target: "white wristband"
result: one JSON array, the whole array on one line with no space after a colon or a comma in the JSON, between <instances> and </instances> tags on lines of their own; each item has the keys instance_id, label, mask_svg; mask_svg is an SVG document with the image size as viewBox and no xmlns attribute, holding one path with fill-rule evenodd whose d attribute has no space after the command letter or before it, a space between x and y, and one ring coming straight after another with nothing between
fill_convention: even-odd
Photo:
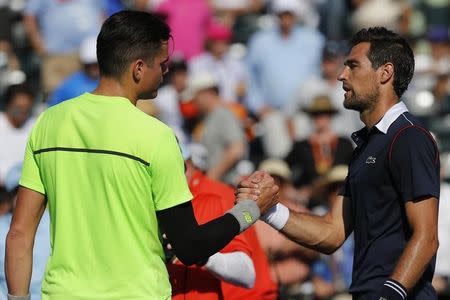
<instances>
[{"instance_id":1,"label":"white wristband","mask_svg":"<svg viewBox=\"0 0 450 300\"><path fill-rule=\"evenodd\" d=\"M25 296L16 296L8 294L7 299L10 300L30 300L31 298L29 293Z\"/></svg>"},{"instance_id":2,"label":"white wristband","mask_svg":"<svg viewBox=\"0 0 450 300\"><path fill-rule=\"evenodd\" d=\"M284 227L287 222L289 218L289 209L285 206L282 204L278 203L267 211L260 219L272 226L275 230L280 230Z\"/></svg>"}]
</instances>

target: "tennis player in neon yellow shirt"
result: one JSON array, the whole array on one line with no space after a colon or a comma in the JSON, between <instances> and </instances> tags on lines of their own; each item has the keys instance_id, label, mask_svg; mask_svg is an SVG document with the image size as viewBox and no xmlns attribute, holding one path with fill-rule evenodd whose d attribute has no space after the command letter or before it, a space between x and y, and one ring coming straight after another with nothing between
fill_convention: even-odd
<instances>
[{"instance_id":1,"label":"tennis player in neon yellow shirt","mask_svg":"<svg viewBox=\"0 0 450 300\"><path fill-rule=\"evenodd\" d=\"M9 293L8 298L20 300L29 299L28 291L31 272L32 250L36 228L47 205L51 220L51 240L52 252L48 262L42 286L43 300L170 299L171 289L164 263L164 253L160 238L161 232L165 232L178 258L186 264L205 263L210 256L221 249L238 234L255 222L263 212L273 204L277 188L271 179L260 175L255 188L265 187L256 196L249 192L229 211L221 217L202 225L198 225L193 214L190 194L184 174L184 164L175 136L167 126L137 109L135 105L138 99L153 99L167 69L170 28L155 15L143 12L122 11L105 20L97 40L97 53L101 76L99 85L95 90L50 108L41 115L32 131L27 145L17 203L10 230L7 237L5 270Z\"/></svg>"}]
</instances>

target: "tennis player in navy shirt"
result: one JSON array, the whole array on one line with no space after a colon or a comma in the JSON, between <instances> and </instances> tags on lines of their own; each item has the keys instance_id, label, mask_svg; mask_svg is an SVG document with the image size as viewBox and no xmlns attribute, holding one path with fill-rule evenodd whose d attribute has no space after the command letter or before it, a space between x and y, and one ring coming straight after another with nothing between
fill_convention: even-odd
<instances>
[{"instance_id":1,"label":"tennis player in navy shirt","mask_svg":"<svg viewBox=\"0 0 450 300\"><path fill-rule=\"evenodd\" d=\"M349 290L355 300L432 300L438 298L431 284L434 271L435 257L438 246L437 230L438 204L440 186L439 173L440 166L438 149L432 136L408 110L400 99L411 81L414 71L414 55L408 43L401 36L381 27L360 30L351 40L352 49L345 61L343 70L338 77L345 91L344 104L346 108L358 111L365 127L351 135L356 144L342 196L332 204L331 210L323 217L290 211L284 206L277 203L262 219L301 245L329 254L339 248L350 234L354 231L355 247L352 284ZM253 193L251 184L255 182L251 177L242 183L239 194Z\"/></svg>"}]
</instances>

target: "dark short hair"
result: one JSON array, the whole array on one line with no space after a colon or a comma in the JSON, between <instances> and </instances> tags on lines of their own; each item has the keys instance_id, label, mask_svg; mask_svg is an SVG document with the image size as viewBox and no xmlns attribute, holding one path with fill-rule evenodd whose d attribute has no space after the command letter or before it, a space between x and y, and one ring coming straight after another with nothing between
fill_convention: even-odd
<instances>
[{"instance_id":1,"label":"dark short hair","mask_svg":"<svg viewBox=\"0 0 450 300\"><path fill-rule=\"evenodd\" d=\"M32 101L34 100L34 94L32 90L27 84L23 83L21 84L15 84L8 86L5 92L4 96L5 106L8 106L16 96L17 95L21 94L25 94L29 96Z\"/></svg>"},{"instance_id":2,"label":"dark short hair","mask_svg":"<svg viewBox=\"0 0 450 300\"><path fill-rule=\"evenodd\" d=\"M351 48L362 42L370 42L370 48L367 55L372 64L373 69L377 69L384 64L389 62L393 64L394 68L394 80L393 85L396 95L400 98L406 90L413 76L415 63L413 51L407 41L399 35L383 27L374 27L366 29L362 29L355 34L350 41Z\"/></svg>"},{"instance_id":3,"label":"dark short hair","mask_svg":"<svg viewBox=\"0 0 450 300\"><path fill-rule=\"evenodd\" d=\"M105 76L116 77L121 76L126 69L129 63L138 58L153 60L155 56L160 50L163 41L168 41L171 36L169 26L164 22L160 16L151 13L139 11L121 11L110 16L103 24L97 39L97 57L99 66L100 74Z\"/></svg>"}]
</instances>

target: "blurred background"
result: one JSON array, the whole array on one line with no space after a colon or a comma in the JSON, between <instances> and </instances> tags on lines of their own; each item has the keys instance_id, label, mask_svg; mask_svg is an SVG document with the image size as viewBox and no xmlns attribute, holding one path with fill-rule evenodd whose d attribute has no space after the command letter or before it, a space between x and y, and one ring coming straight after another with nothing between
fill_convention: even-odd
<instances>
[{"instance_id":1,"label":"blurred background","mask_svg":"<svg viewBox=\"0 0 450 300\"><path fill-rule=\"evenodd\" d=\"M353 146L349 135L363 126L356 112L344 110L342 85L336 79L348 49L346 42L358 29L371 26L385 26L406 37L414 49L416 64L414 78L402 99L412 113L421 118L437 139L441 153L442 179L439 228L440 243L434 284L442 299L448 299L450 294L450 203L450 64L449 29L450 1L444 0L117 0L0 0L0 247L8 229L27 137L37 116L46 108L94 89L99 77L96 56L96 37L104 19L115 12L125 9L152 11L166 19L172 30L170 70L156 100L140 100L137 107L172 127L180 142L201 144L208 151L201 164L205 174L232 186L256 169L267 170L281 185L281 201L294 210L323 214L344 181ZM261 244L269 257L273 279L279 286L280 299L347 299L345 292L351 281L353 243L351 237L341 250L331 256L324 256L291 243L263 223L257 223L257 230ZM45 265L48 238L44 233L37 242L44 244L41 259ZM5 290L2 271L0 277L0 299ZM36 287L40 286L40 278L36 278Z\"/></svg>"}]
</instances>

